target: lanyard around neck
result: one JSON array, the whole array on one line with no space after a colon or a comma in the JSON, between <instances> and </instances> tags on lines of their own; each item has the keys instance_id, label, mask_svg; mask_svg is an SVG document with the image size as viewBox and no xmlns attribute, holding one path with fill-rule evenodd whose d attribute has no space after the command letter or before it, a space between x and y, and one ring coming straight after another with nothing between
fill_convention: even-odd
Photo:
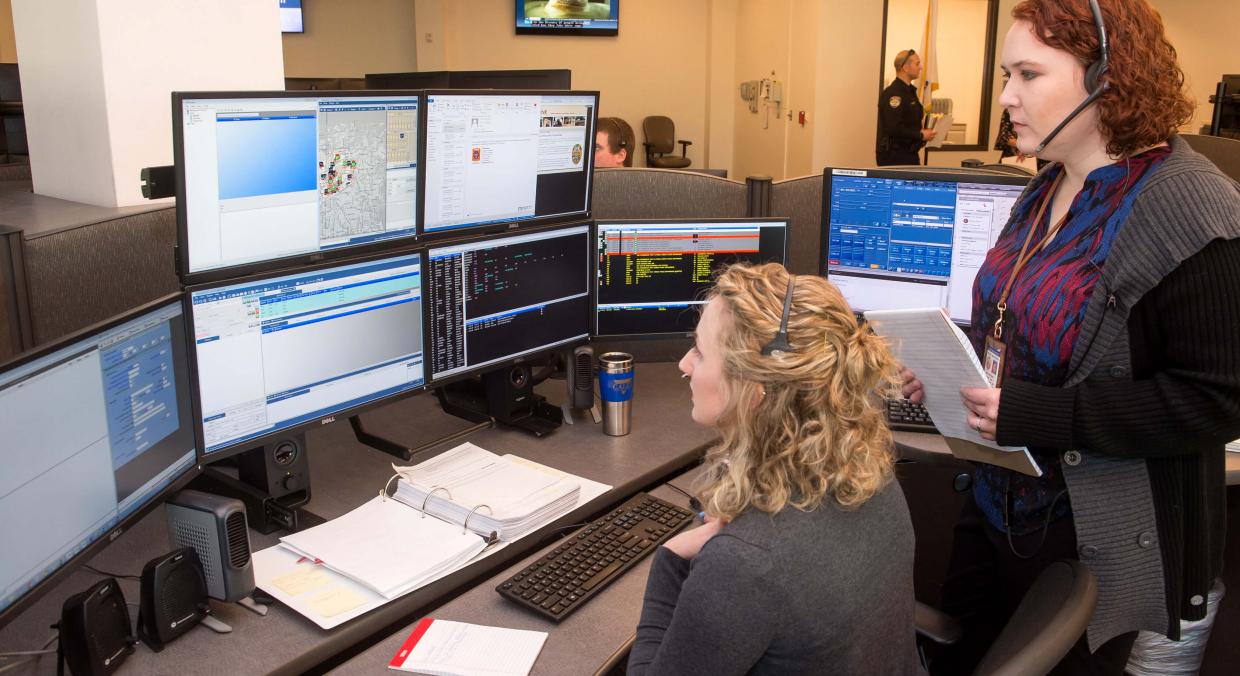
<instances>
[{"instance_id":1,"label":"lanyard around neck","mask_svg":"<svg viewBox=\"0 0 1240 676\"><path fill-rule=\"evenodd\" d=\"M1016 262L996 306L999 314L993 328L993 335L996 340L1001 340L1005 313L1007 308L1006 302L1016 279L1023 267L1035 254L1043 249L1055 236L1069 217L1067 212L1060 219L1049 228L1037 247L1031 250L1029 248L1033 235L1041 221L1046 209L1056 193L1064 174L1062 169L1044 196L1032 221Z\"/></svg>"}]
</instances>

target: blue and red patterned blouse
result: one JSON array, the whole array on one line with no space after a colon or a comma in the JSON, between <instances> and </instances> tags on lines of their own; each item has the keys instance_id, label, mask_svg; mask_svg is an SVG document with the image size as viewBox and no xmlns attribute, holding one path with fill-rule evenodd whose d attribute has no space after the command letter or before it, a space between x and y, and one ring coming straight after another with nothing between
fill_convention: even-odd
<instances>
[{"instance_id":1,"label":"blue and red patterned blouse","mask_svg":"<svg viewBox=\"0 0 1240 676\"><path fill-rule=\"evenodd\" d=\"M1061 230L1044 249L1032 255L1017 277L1007 300L1003 336L1007 346L1004 377L1047 386L1060 386L1066 381L1070 359L1087 306L1111 246L1127 218L1142 181L1171 153L1164 145L1092 171L1071 206ZM974 500L994 527L1018 536L1039 531L1047 522L1047 511L1053 507L1052 521L1071 513L1058 454L1067 449L1029 449L1045 473L1039 479L987 464L980 464L974 475ZM1031 223L1039 205L1063 166L1057 164L1048 169L1046 179L1012 210L1011 220L984 261L974 284L972 322L969 335L980 357L998 314L996 305L1012 271L1030 227L1036 228L1029 248L1036 247L1051 225L1049 207L1039 223ZM1004 508L1010 492L1010 508Z\"/></svg>"}]
</instances>

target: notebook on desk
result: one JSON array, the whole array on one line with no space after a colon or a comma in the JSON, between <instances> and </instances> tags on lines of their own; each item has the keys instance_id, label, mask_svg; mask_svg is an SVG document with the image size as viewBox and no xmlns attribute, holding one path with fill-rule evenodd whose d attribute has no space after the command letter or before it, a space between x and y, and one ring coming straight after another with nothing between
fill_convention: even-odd
<instances>
[{"instance_id":1,"label":"notebook on desk","mask_svg":"<svg viewBox=\"0 0 1240 676\"><path fill-rule=\"evenodd\" d=\"M316 527L282 537L280 544L254 554L256 585L327 630L445 576L492 553L608 491L611 487L513 456L498 456L468 442L417 466L400 468L378 495L347 514ZM449 494L471 500L490 495L469 509L445 497ZM477 504L491 504L489 510L475 509ZM484 520L478 514L491 511Z\"/></svg>"}]
</instances>

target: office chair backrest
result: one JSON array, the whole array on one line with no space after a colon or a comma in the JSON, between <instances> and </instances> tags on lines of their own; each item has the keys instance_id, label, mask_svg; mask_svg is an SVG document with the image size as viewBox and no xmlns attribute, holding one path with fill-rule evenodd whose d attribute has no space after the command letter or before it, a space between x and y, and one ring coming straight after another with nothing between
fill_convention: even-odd
<instances>
[{"instance_id":1,"label":"office chair backrest","mask_svg":"<svg viewBox=\"0 0 1240 676\"><path fill-rule=\"evenodd\" d=\"M656 153L671 153L674 146L675 137L674 124L672 120L665 116L648 116L643 121L643 132L645 143L650 145L650 151Z\"/></svg>"},{"instance_id":2,"label":"office chair backrest","mask_svg":"<svg viewBox=\"0 0 1240 676\"><path fill-rule=\"evenodd\" d=\"M974 673L992 675L1043 674L1051 671L1084 633L1093 614L1097 600L1097 583L1092 573L1081 561L1061 560L1049 565L1025 594L1019 606Z\"/></svg>"},{"instance_id":3,"label":"office chair backrest","mask_svg":"<svg viewBox=\"0 0 1240 676\"><path fill-rule=\"evenodd\" d=\"M1180 134L1181 138L1187 142L1195 151L1203 155L1212 162L1224 173L1236 181L1240 181L1240 140L1206 135Z\"/></svg>"}]
</instances>

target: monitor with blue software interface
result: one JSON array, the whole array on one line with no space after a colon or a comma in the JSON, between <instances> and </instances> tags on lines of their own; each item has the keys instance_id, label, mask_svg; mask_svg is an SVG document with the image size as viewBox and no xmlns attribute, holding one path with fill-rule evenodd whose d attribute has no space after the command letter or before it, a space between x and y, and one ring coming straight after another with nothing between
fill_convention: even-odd
<instances>
[{"instance_id":1,"label":"monitor with blue software interface","mask_svg":"<svg viewBox=\"0 0 1240 676\"><path fill-rule=\"evenodd\" d=\"M254 272L272 267L272 260L292 263L365 247L373 249L397 239L416 237L420 93L407 91L362 92L301 92L174 93L173 97L173 125L177 188L179 272L193 283Z\"/></svg>"},{"instance_id":2,"label":"monitor with blue software interface","mask_svg":"<svg viewBox=\"0 0 1240 676\"><path fill-rule=\"evenodd\" d=\"M827 167L824 171L820 272L839 288L854 311L944 307L953 321L967 325L971 320L973 282L989 250L1008 221L1009 214L1030 178L1022 176L937 170L931 167L921 170L848 169Z\"/></svg>"},{"instance_id":3,"label":"monitor with blue software interface","mask_svg":"<svg viewBox=\"0 0 1240 676\"><path fill-rule=\"evenodd\" d=\"M268 275L190 289L187 299L191 322L192 354L198 393L196 411L203 436L200 443L206 457L214 459L254 447L273 435L326 422L341 414L421 389L426 381L423 364L422 255L414 252L320 266L291 273Z\"/></svg>"},{"instance_id":4,"label":"monitor with blue software interface","mask_svg":"<svg viewBox=\"0 0 1240 676\"><path fill-rule=\"evenodd\" d=\"M195 475L197 460L192 422L186 332L180 295L165 298L0 365L0 440L0 540L5 554L0 555L0 627L69 573Z\"/></svg>"}]
</instances>

